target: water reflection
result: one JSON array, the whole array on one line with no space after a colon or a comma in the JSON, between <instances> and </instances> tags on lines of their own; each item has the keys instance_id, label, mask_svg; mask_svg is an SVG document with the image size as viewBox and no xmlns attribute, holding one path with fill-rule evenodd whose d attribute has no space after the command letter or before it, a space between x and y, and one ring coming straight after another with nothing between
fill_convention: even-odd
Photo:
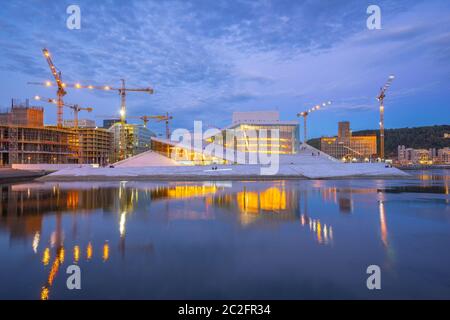
<instances>
[{"instance_id":1,"label":"water reflection","mask_svg":"<svg viewBox=\"0 0 450 320\"><path fill-rule=\"evenodd\" d=\"M322 182L314 182L314 188L303 189L288 187L285 181L274 182L264 186L257 183L253 184L209 183L141 183L124 181L119 183L67 183L21 184L2 187L0 193L1 198L0 207L0 228L7 229L11 240L31 238L33 251L37 252L41 240L43 219L47 216L55 216L56 225L50 236L51 247L60 247L64 242L65 234L62 225L62 216L69 213L73 215L72 230L72 237L77 237L77 216L100 210L106 214L117 214L118 232L120 238L125 239L128 216L137 211L149 211L151 206L160 202L165 204L157 210L163 210L168 221L183 219L215 219L216 209L223 209L229 212L238 212L238 221L243 226L261 223L272 223L276 221L300 221L302 226L307 226L315 234L318 243L328 243L333 235L332 223L313 218L308 210L308 199L318 195L322 201L334 203L342 214L351 214L354 209L354 196L382 192L377 188L358 188L327 186ZM380 220L382 224L382 241L387 246L387 237L384 202L379 202ZM203 209L189 208L190 199L198 199L203 202ZM171 201L181 201L187 201L184 210L178 210L171 205ZM92 246L85 247L88 257L92 257ZM77 246L76 251L79 257L81 248Z\"/></svg>"},{"instance_id":2,"label":"water reflection","mask_svg":"<svg viewBox=\"0 0 450 320\"><path fill-rule=\"evenodd\" d=\"M11 247L24 245L45 273L35 288L43 300L54 298L58 276L64 266L75 264L97 269L99 273L109 266L141 259L146 255L152 257L155 247L159 252L159 257L169 249L159 241L165 232L176 238L171 232L177 231L188 222L202 227L191 232L194 239L210 226L221 225L237 225L236 229L230 230L251 234L265 230L281 229L295 226L295 236L300 235L303 242L295 245L299 247L312 245L314 249L335 250L336 245L352 235L366 236L354 222L362 218L371 219L376 233L376 242L386 265L393 266L394 257L395 233L392 229L392 205L393 189L409 192L416 186L430 193L434 191L421 183L417 185L402 186L380 180L369 183L345 181L336 182L322 181L226 182L144 182L36 183L9 185L0 187L0 234L8 234ZM264 246L277 241L277 237L262 240ZM431 187L445 188L447 180L440 180L441 185ZM173 229L161 227L165 225L178 227ZM154 229L156 221L159 228Z\"/></svg>"}]
</instances>

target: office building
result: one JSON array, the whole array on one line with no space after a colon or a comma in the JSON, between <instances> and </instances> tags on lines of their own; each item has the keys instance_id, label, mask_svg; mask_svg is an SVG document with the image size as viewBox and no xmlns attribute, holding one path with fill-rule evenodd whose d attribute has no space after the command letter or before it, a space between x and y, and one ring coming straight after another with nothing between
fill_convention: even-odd
<instances>
[{"instance_id":1,"label":"office building","mask_svg":"<svg viewBox=\"0 0 450 320\"><path fill-rule=\"evenodd\" d=\"M338 137L321 137L321 151L335 158L344 160L345 161L353 161L357 160L362 161L367 161L376 158L377 150L377 140L376 135L362 136L353 136L350 128L350 124L349 121L339 122L338 127Z\"/></svg>"},{"instance_id":2,"label":"office building","mask_svg":"<svg viewBox=\"0 0 450 320\"><path fill-rule=\"evenodd\" d=\"M114 162L120 161L148 150L151 148L151 138L157 136L143 125L133 124L122 124L119 122L114 124L107 130L112 133L112 157L111 161Z\"/></svg>"}]
</instances>

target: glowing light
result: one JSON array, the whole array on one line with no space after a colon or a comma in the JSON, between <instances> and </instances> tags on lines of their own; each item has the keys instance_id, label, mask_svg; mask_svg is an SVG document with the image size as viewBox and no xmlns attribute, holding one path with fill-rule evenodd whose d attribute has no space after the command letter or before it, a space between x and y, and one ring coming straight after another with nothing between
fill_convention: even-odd
<instances>
[{"instance_id":1,"label":"glowing light","mask_svg":"<svg viewBox=\"0 0 450 320\"><path fill-rule=\"evenodd\" d=\"M109 244L107 243L105 243L103 247L103 255L102 257L104 262L108 260L109 258Z\"/></svg>"},{"instance_id":2,"label":"glowing light","mask_svg":"<svg viewBox=\"0 0 450 320\"><path fill-rule=\"evenodd\" d=\"M93 252L92 244L89 241L86 251L87 259L90 260L92 258Z\"/></svg>"},{"instance_id":3,"label":"glowing light","mask_svg":"<svg viewBox=\"0 0 450 320\"><path fill-rule=\"evenodd\" d=\"M61 263L65 262L64 261L65 255L65 250L62 246L59 251L59 253L58 258Z\"/></svg>"},{"instance_id":4,"label":"glowing light","mask_svg":"<svg viewBox=\"0 0 450 320\"><path fill-rule=\"evenodd\" d=\"M39 244L40 239L40 235L39 232L36 232L34 236L34 237L33 241L32 246L34 253L37 253L37 249Z\"/></svg>"},{"instance_id":5,"label":"glowing light","mask_svg":"<svg viewBox=\"0 0 450 320\"><path fill-rule=\"evenodd\" d=\"M41 98L41 97L37 95L33 98L36 100L40 100Z\"/></svg>"},{"instance_id":6,"label":"glowing light","mask_svg":"<svg viewBox=\"0 0 450 320\"><path fill-rule=\"evenodd\" d=\"M125 234L126 216L126 212L122 212L120 216L119 227L120 236L123 237Z\"/></svg>"},{"instance_id":7,"label":"glowing light","mask_svg":"<svg viewBox=\"0 0 450 320\"><path fill-rule=\"evenodd\" d=\"M105 86L104 89L105 90L109 90L112 89L108 86Z\"/></svg>"},{"instance_id":8,"label":"glowing light","mask_svg":"<svg viewBox=\"0 0 450 320\"><path fill-rule=\"evenodd\" d=\"M49 289L46 287L42 287L40 297L41 300L48 300L49 298Z\"/></svg>"},{"instance_id":9,"label":"glowing light","mask_svg":"<svg viewBox=\"0 0 450 320\"><path fill-rule=\"evenodd\" d=\"M75 84L75 88L79 88L77 89L81 88L81 84L77 83Z\"/></svg>"},{"instance_id":10,"label":"glowing light","mask_svg":"<svg viewBox=\"0 0 450 320\"><path fill-rule=\"evenodd\" d=\"M77 263L79 261L80 253L80 248L77 244L74 248L73 253L74 257L74 261Z\"/></svg>"},{"instance_id":11,"label":"glowing light","mask_svg":"<svg viewBox=\"0 0 450 320\"><path fill-rule=\"evenodd\" d=\"M318 221L317 224L317 239L319 243L322 243L322 229L320 221Z\"/></svg>"},{"instance_id":12,"label":"glowing light","mask_svg":"<svg viewBox=\"0 0 450 320\"><path fill-rule=\"evenodd\" d=\"M48 283L50 286L52 285L57 274L59 269L60 263L61 262L57 259L55 259L54 264L53 262L52 267L50 271L48 279Z\"/></svg>"},{"instance_id":13,"label":"glowing light","mask_svg":"<svg viewBox=\"0 0 450 320\"><path fill-rule=\"evenodd\" d=\"M91 90L94 88L92 87L94 86L90 85L89 84L88 89L92 89Z\"/></svg>"},{"instance_id":14,"label":"glowing light","mask_svg":"<svg viewBox=\"0 0 450 320\"><path fill-rule=\"evenodd\" d=\"M49 264L50 258L51 257L50 254L50 249L48 248L46 248L43 253L42 262L45 266Z\"/></svg>"},{"instance_id":15,"label":"glowing light","mask_svg":"<svg viewBox=\"0 0 450 320\"><path fill-rule=\"evenodd\" d=\"M49 81L46 81L45 84L46 86L50 86L53 84Z\"/></svg>"}]
</instances>

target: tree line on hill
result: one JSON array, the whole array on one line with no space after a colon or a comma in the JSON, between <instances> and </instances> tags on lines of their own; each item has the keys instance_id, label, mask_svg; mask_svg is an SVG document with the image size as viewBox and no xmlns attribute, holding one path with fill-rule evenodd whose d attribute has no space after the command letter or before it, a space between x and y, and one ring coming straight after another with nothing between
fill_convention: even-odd
<instances>
[{"instance_id":1,"label":"tree line on hill","mask_svg":"<svg viewBox=\"0 0 450 320\"><path fill-rule=\"evenodd\" d=\"M450 135L450 125L436 125L434 126L430 126L407 128L385 129L385 152L386 156L392 158L397 156L397 147L400 145L404 145L408 148L421 149L428 149L433 148L440 149L446 147L450 147L450 137L445 138L445 134ZM362 130L352 132L352 136L377 135L377 150L379 150L379 130ZM320 149L320 138L315 138L308 140L308 144L316 148Z\"/></svg>"}]
</instances>

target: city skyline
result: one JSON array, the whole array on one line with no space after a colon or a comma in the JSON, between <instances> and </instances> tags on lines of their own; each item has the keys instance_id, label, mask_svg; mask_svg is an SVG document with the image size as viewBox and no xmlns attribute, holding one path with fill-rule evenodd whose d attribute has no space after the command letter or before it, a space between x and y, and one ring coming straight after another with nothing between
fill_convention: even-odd
<instances>
[{"instance_id":1,"label":"city skyline","mask_svg":"<svg viewBox=\"0 0 450 320\"><path fill-rule=\"evenodd\" d=\"M222 127L230 123L232 111L278 110L283 120L294 120L297 113L325 100L332 100L333 104L328 110L312 115L308 129L310 137L334 134L336 123L342 120L351 121L353 130L378 129L378 104L375 97L389 74L396 74L396 79L386 99L386 128L422 126L444 123L449 116L449 66L445 63L450 51L448 3L436 1L380 1L382 30L368 30L366 26L368 2L349 1L344 4L285 1L278 2L222 1L211 3L201 1L129 2L125 5L115 1L100 4L79 1L82 16L80 30L69 30L66 26L68 1L55 2L41 7L36 3L23 6L6 2L1 13L0 39L4 48L0 54L3 63L1 80L4 88L0 95L0 106L7 107L11 98L32 98L35 94L54 98L55 90L28 85L28 81L53 80L40 50L46 46L53 53L56 66L61 69L65 81L86 84L118 86L122 77L132 86L152 86L156 93L151 96L140 94L128 96L128 114L134 116L169 113L175 115L171 128L182 127L191 128L194 120L203 120L205 124ZM94 113L80 116L101 121L96 115L118 114L121 99L113 92L85 92L72 89L65 98L66 102L95 107ZM56 123L56 108L42 103L35 103L45 107L45 123ZM163 132L163 125L152 123L150 128ZM64 120L73 116L65 109Z\"/></svg>"}]
</instances>

